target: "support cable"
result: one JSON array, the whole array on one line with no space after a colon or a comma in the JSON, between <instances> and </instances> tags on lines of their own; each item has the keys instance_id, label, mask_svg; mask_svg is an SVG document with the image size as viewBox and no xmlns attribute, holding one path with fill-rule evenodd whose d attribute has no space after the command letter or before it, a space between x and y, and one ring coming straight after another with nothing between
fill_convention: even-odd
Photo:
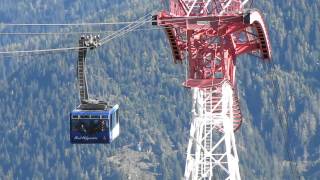
<instances>
[{"instance_id":1,"label":"support cable","mask_svg":"<svg viewBox=\"0 0 320 180\"><path fill-rule=\"evenodd\" d=\"M142 25L146 22L142 20L146 20L147 17L150 16L150 13L147 14L137 20L137 23L133 25L131 24L128 25L120 29L120 30L113 33L104 38L103 38L99 41L101 41L103 45L105 40L106 41L111 38L113 37L111 36L116 36L126 31L130 30L134 30L134 27L138 27L135 25L139 24L143 24ZM150 19L149 17L148 19Z\"/></svg>"},{"instance_id":2,"label":"support cable","mask_svg":"<svg viewBox=\"0 0 320 180\"><path fill-rule=\"evenodd\" d=\"M110 41L115 38L122 36L127 33L135 30L139 27L143 25L148 22L154 22L152 21L146 20L142 21L147 15L144 16L137 21L133 21L136 23L134 25L130 24L113 33L102 39L101 40L102 43L100 44L104 44ZM19 54L22 53L37 53L56 52L71 51L78 50L81 48L79 47L68 47L64 48L60 48L44 49L29 50L13 51L4 51L0 52L0 55ZM187 19L192 19L190 18L175 18L180 20ZM231 18L226 18L226 20L232 19L237 17L229 17ZM169 19L171 20L165 20L168 21L174 21L174 19ZM212 22L217 22L217 20L215 21L209 21Z\"/></svg>"},{"instance_id":3,"label":"support cable","mask_svg":"<svg viewBox=\"0 0 320 180\"><path fill-rule=\"evenodd\" d=\"M18 53L2 55L0 53L0 58L5 58L20 57L30 57L41 56L52 55L56 55L57 53L58 52L45 51L47 52L43 52L33 53L35 52L29 53ZM63 51L59 51L59 53L69 53L70 51ZM77 51L72 51L70 52L75 52Z\"/></svg>"},{"instance_id":4,"label":"support cable","mask_svg":"<svg viewBox=\"0 0 320 180\"><path fill-rule=\"evenodd\" d=\"M11 23L13 24L7 23L0 23L0 26L13 26L11 27L18 26L56 26L89 26L108 25L123 25L127 24L127 25L140 23L140 21L136 21L118 22L111 22L93 23L73 23L51 24L25 24L21 23L21 24L16 23L18 24ZM168 22L180 20L189 20L198 19L198 17L184 17L182 18L175 18L167 19L164 21ZM149 19L151 20L146 20L145 23L158 22L155 20L153 20ZM225 18L222 20L226 20L238 18L240 17L228 17L230 18ZM207 21L210 22L216 22L214 21ZM210 17L209 15L208 17ZM212 17L214 17L213 15Z\"/></svg>"},{"instance_id":5,"label":"support cable","mask_svg":"<svg viewBox=\"0 0 320 180\"><path fill-rule=\"evenodd\" d=\"M127 33L136 29L141 26L146 22L141 20L147 18L145 17L150 15L148 14L144 16L137 21L138 23L132 26L131 24L128 25L113 33L105 38L101 39L102 44L104 44L115 38L123 35ZM74 50L78 50L82 47L69 47L65 48L60 48L46 49L30 50L14 51L10 51L0 52L0 55L16 54L23 53L34 53L53 52L65 51ZM112 37L113 36L115 37Z\"/></svg>"},{"instance_id":6,"label":"support cable","mask_svg":"<svg viewBox=\"0 0 320 180\"><path fill-rule=\"evenodd\" d=\"M103 34L116 32L119 30L110 30L108 31L93 31L73 32L34 32L30 33L26 32L0 32L0 35L70 35L93 34ZM156 30L160 30L165 29L162 27L158 27L160 28L139 28L131 31L147 31Z\"/></svg>"},{"instance_id":7,"label":"support cable","mask_svg":"<svg viewBox=\"0 0 320 180\"><path fill-rule=\"evenodd\" d=\"M101 45L102 45L112 40L113 39L120 37L136 29L145 24L144 22L140 22L142 23L135 24L135 25L128 28L122 31L116 35L112 37L113 36L109 36L105 38L101 41Z\"/></svg>"},{"instance_id":8,"label":"support cable","mask_svg":"<svg viewBox=\"0 0 320 180\"><path fill-rule=\"evenodd\" d=\"M51 52L57 52L62 51L77 50L81 48L82 47L69 47L67 48L60 48L46 49L30 50L14 51L10 51L0 52L0 55L14 54L27 53L34 53ZM109 38L104 39L101 44L102 45L110 41L115 38L122 36L127 33L134 30L135 29L143 25L143 23L139 24L138 24L130 28L123 31L123 30L116 31L114 34L119 34L113 37L109 36L108 36Z\"/></svg>"},{"instance_id":9,"label":"support cable","mask_svg":"<svg viewBox=\"0 0 320 180\"><path fill-rule=\"evenodd\" d=\"M117 25L130 24L134 24L138 22L136 21L125 21L123 22L110 22L92 23L61 23L57 24L53 23L54 24L44 23L43 24L37 23L32 24L24 23L0 23L0 26L93 26L110 25Z\"/></svg>"},{"instance_id":10,"label":"support cable","mask_svg":"<svg viewBox=\"0 0 320 180\"><path fill-rule=\"evenodd\" d=\"M0 52L0 55L17 54L24 53L35 53L50 52L59 52L63 51L76 50L80 49L80 47L69 47L67 48L61 48L45 49L29 50L14 51L10 51Z\"/></svg>"}]
</instances>

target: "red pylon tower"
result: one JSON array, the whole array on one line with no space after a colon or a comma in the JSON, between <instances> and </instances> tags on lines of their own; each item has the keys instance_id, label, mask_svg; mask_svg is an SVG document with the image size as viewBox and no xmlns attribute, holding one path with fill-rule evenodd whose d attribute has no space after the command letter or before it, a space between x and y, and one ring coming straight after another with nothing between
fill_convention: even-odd
<instances>
[{"instance_id":1,"label":"red pylon tower","mask_svg":"<svg viewBox=\"0 0 320 180\"><path fill-rule=\"evenodd\" d=\"M261 14L256 10L244 8L248 0L170 0L170 11L163 10L153 17L153 24L163 26L172 50L174 63L186 63L188 68L187 80L183 83L184 86L192 89L193 95L193 116L192 118L185 171L185 179L212 179L216 177L223 179L240 179L237 150L236 149L234 133L240 126L242 122L242 116L236 89L235 71L236 69L236 59L238 55L249 53L266 61L271 60L271 49L267 30Z\"/></svg>"}]
</instances>

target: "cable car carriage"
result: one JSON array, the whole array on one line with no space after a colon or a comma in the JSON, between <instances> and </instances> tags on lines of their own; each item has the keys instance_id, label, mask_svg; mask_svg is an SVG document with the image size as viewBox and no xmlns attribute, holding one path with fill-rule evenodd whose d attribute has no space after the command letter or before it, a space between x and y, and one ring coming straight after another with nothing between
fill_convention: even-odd
<instances>
[{"instance_id":1,"label":"cable car carriage","mask_svg":"<svg viewBox=\"0 0 320 180\"><path fill-rule=\"evenodd\" d=\"M80 105L80 107L74 110L70 114L70 137L71 143L111 143L114 139L118 137L120 132L119 117L119 106L118 104L111 108L106 106L102 109L94 108L96 109L87 110Z\"/></svg>"},{"instance_id":2,"label":"cable car carriage","mask_svg":"<svg viewBox=\"0 0 320 180\"><path fill-rule=\"evenodd\" d=\"M85 73L85 61L87 50L88 48L93 49L99 45L99 37L95 36L96 37L88 36L86 37L82 36L79 41L79 54L77 68L77 75L79 91L80 99L80 105L70 113L70 142L74 144L106 144L110 143L119 136L120 131L119 118L119 105L110 106L104 101L89 98L88 93L87 83Z\"/></svg>"}]
</instances>

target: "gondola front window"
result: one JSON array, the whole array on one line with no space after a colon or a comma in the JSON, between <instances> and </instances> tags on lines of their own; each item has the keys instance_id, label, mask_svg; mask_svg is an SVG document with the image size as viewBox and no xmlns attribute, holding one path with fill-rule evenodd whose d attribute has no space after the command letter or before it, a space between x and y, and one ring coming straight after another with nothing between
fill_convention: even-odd
<instances>
[{"instance_id":1,"label":"gondola front window","mask_svg":"<svg viewBox=\"0 0 320 180\"><path fill-rule=\"evenodd\" d=\"M73 131L80 132L86 134L93 134L98 132L102 132L106 130L107 128L107 124L105 119L73 119L71 125L71 130Z\"/></svg>"}]
</instances>

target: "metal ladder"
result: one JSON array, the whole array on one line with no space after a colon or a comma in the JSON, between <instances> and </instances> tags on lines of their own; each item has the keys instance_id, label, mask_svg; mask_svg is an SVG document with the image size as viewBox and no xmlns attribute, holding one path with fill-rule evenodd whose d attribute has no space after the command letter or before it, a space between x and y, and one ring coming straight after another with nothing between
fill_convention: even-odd
<instances>
[{"instance_id":1,"label":"metal ladder","mask_svg":"<svg viewBox=\"0 0 320 180\"><path fill-rule=\"evenodd\" d=\"M79 51L78 55L77 72L77 76L79 88L79 92L80 100L81 104L87 104L89 100L88 89L88 87L85 72L86 74L86 59L87 49L93 49L100 45L99 41L100 37L99 36L95 36L89 35L91 36L81 36L81 37L79 41Z\"/></svg>"},{"instance_id":2,"label":"metal ladder","mask_svg":"<svg viewBox=\"0 0 320 180\"><path fill-rule=\"evenodd\" d=\"M85 72L85 59L87 51L87 47L85 47L85 39L86 38L82 37L81 38L79 41L79 45L80 49L79 50L77 69L78 83L79 87L79 91L80 99L81 103L86 100L88 99L88 92L86 79Z\"/></svg>"}]
</instances>

